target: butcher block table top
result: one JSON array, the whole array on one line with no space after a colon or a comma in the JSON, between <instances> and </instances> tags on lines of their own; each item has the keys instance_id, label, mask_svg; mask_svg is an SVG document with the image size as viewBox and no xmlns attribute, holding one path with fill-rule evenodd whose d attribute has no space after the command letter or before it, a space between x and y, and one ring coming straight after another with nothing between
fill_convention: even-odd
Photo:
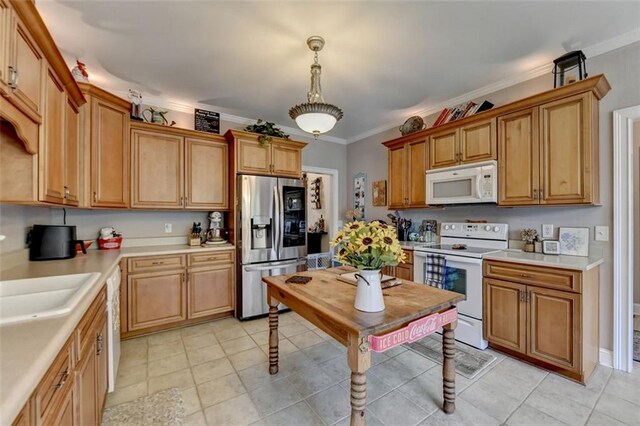
<instances>
[{"instance_id":1,"label":"butcher block table top","mask_svg":"<svg viewBox=\"0 0 640 426\"><path fill-rule=\"evenodd\" d=\"M267 301L270 307L269 316L270 337L269 342L269 370L272 375L278 373L278 304L282 303L346 346L348 350L348 364L352 371L351 386L351 425L365 425L364 409L366 398L366 372L370 365L370 336L380 336L411 326L419 320L428 321L427 317L437 317L440 313L456 319L455 304L465 299L461 294L403 280L401 285L382 290L385 308L382 312L369 313L356 310L354 304L357 287L337 279L339 274L356 271L351 267L342 267L277 276L266 276L261 279L267 286ZM453 413L455 406L455 371L454 359L455 351L454 332L456 320L443 325L443 343L444 361L443 368L444 412ZM305 284L285 283L292 275L312 277L311 281Z\"/></svg>"}]
</instances>

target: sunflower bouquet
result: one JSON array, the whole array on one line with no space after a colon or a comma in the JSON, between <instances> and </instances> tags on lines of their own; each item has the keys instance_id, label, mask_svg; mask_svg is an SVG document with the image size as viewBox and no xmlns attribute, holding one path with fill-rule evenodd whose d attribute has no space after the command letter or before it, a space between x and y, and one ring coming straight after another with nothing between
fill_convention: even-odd
<instances>
[{"instance_id":1,"label":"sunflower bouquet","mask_svg":"<svg viewBox=\"0 0 640 426\"><path fill-rule=\"evenodd\" d=\"M378 270L386 266L394 266L405 261L405 255L397 238L395 229L377 221L366 224L361 221L354 221L344 226L334 237L330 244L337 249L335 259L344 264L348 264L362 270Z\"/></svg>"}]
</instances>

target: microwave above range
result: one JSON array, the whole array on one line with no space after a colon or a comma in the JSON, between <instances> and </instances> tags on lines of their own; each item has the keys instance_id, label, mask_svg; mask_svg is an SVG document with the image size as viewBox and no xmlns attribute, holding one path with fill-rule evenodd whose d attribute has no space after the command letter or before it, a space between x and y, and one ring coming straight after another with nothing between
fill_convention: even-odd
<instances>
[{"instance_id":1,"label":"microwave above range","mask_svg":"<svg viewBox=\"0 0 640 426\"><path fill-rule=\"evenodd\" d=\"M482 162L426 171L426 181L427 201L429 205L440 205L486 203L497 203L497 181L498 173L496 160Z\"/></svg>"}]
</instances>

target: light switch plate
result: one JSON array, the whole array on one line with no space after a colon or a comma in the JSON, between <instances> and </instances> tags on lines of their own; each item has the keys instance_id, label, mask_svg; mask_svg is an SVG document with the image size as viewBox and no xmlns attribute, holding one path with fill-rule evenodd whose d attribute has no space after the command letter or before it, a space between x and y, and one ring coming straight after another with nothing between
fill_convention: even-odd
<instances>
[{"instance_id":1,"label":"light switch plate","mask_svg":"<svg viewBox=\"0 0 640 426\"><path fill-rule=\"evenodd\" d=\"M554 226L553 224L543 224L542 227L542 238L553 238Z\"/></svg>"},{"instance_id":2,"label":"light switch plate","mask_svg":"<svg viewBox=\"0 0 640 426\"><path fill-rule=\"evenodd\" d=\"M164 228L165 233L172 233L172 224L170 223L165 223Z\"/></svg>"},{"instance_id":3,"label":"light switch plate","mask_svg":"<svg viewBox=\"0 0 640 426\"><path fill-rule=\"evenodd\" d=\"M595 241L609 241L609 227L607 226L595 226Z\"/></svg>"}]
</instances>

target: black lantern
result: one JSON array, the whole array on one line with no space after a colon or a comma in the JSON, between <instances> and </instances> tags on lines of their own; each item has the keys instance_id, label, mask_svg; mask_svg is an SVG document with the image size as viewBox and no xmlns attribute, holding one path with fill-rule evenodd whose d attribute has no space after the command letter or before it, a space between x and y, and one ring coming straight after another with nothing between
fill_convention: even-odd
<instances>
[{"instance_id":1,"label":"black lantern","mask_svg":"<svg viewBox=\"0 0 640 426\"><path fill-rule=\"evenodd\" d=\"M586 71L586 57L582 51L579 50L570 52L554 60L554 67L553 71L554 77L554 88L563 86L570 83L586 78L588 75ZM568 73L570 71L577 68L578 74Z\"/></svg>"}]
</instances>

